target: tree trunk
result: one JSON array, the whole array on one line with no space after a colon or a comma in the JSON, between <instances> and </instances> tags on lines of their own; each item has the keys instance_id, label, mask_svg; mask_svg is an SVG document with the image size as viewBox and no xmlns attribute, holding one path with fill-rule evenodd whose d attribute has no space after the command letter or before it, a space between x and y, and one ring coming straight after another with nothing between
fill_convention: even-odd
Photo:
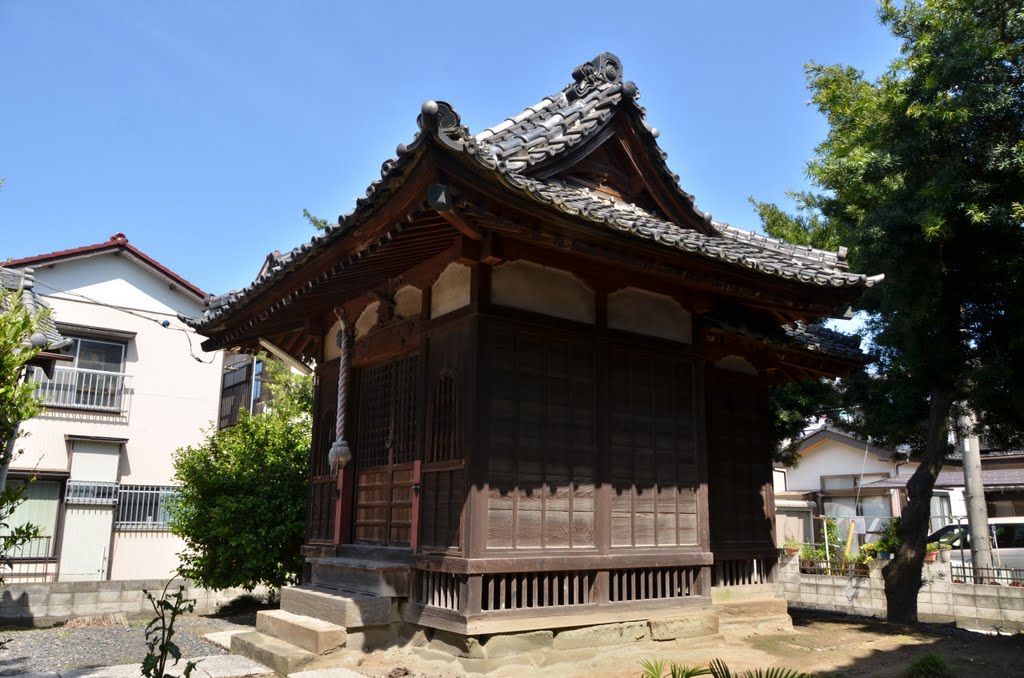
<instances>
[{"instance_id":1,"label":"tree trunk","mask_svg":"<svg viewBox=\"0 0 1024 678\"><path fill-rule=\"evenodd\" d=\"M936 478L943 465L948 449L948 421L955 396L952 386L938 386L931 389L930 397L928 430L925 450L919 466L907 484L908 502L902 513L902 530L903 544L893 560L882 571L885 583L888 621L906 624L917 622L917 597L922 584L922 575L929 525L930 503Z\"/></svg>"}]
</instances>

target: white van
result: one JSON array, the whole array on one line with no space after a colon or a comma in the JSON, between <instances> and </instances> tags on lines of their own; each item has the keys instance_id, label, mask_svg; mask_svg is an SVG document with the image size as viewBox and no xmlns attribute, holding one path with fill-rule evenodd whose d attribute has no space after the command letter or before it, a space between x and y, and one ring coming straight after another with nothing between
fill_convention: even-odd
<instances>
[{"instance_id":1,"label":"white van","mask_svg":"<svg viewBox=\"0 0 1024 678\"><path fill-rule=\"evenodd\" d=\"M993 566L999 568L1024 569L1024 517L997 517L988 520L992 542ZM951 546L951 561L971 563L970 538L967 523L965 519L959 524L948 525L938 530L928 538L928 543L936 542Z\"/></svg>"}]
</instances>

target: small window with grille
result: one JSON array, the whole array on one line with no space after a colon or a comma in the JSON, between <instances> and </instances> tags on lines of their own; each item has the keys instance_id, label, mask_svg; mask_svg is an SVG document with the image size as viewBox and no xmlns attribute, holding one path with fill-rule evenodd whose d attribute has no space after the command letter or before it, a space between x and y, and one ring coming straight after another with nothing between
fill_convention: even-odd
<instances>
[{"instance_id":1,"label":"small window with grille","mask_svg":"<svg viewBox=\"0 0 1024 678\"><path fill-rule=\"evenodd\" d=\"M117 503L118 495L118 483L112 482L69 480L66 485L65 500L67 504L112 505Z\"/></svg>"},{"instance_id":2,"label":"small window with grille","mask_svg":"<svg viewBox=\"0 0 1024 678\"><path fill-rule=\"evenodd\" d=\"M177 493L177 488L172 486L122 485L118 497L115 528L121 530L168 530L170 507Z\"/></svg>"}]
</instances>

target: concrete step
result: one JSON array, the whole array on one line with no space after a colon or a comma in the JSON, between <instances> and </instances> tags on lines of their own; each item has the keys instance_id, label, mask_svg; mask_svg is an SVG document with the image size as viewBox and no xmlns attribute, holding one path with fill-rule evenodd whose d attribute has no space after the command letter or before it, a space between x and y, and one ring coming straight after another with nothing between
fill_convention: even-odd
<instances>
[{"instance_id":1,"label":"concrete step","mask_svg":"<svg viewBox=\"0 0 1024 678\"><path fill-rule=\"evenodd\" d=\"M262 633L279 639L318 655L326 654L345 644L347 636L345 627L311 617L295 614L282 610L265 610L257 612L256 623L256 630Z\"/></svg>"},{"instance_id":2,"label":"concrete step","mask_svg":"<svg viewBox=\"0 0 1024 678\"><path fill-rule=\"evenodd\" d=\"M338 557L309 559L311 566L311 581L314 586L349 593L381 597L404 597L408 595L411 572L408 563L397 562L393 560L371 560L367 558L347 555Z\"/></svg>"},{"instance_id":3,"label":"concrete step","mask_svg":"<svg viewBox=\"0 0 1024 678\"><path fill-rule=\"evenodd\" d=\"M766 599L713 604L713 609L719 618L719 630L730 638L754 635L763 635L793 632L792 620L788 613L787 600L780 598L764 598Z\"/></svg>"},{"instance_id":4,"label":"concrete step","mask_svg":"<svg viewBox=\"0 0 1024 678\"><path fill-rule=\"evenodd\" d=\"M346 595L310 586L297 586L282 588L280 609L293 614L310 617L343 627L349 631L355 628L390 624L392 620L392 602L390 597L376 597L361 595Z\"/></svg>"},{"instance_id":5,"label":"concrete step","mask_svg":"<svg viewBox=\"0 0 1024 678\"><path fill-rule=\"evenodd\" d=\"M758 600L748 600L736 602L718 603L713 604L713 610L718 614L723 623L732 617L746 618L761 616L775 616L788 614L788 608L787 601L783 598L765 598Z\"/></svg>"},{"instance_id":6,"label":"concrete step","mask_svg":"<svg viewBox=\"0 0 1024 678\"><path fill-rule=\"evenodd\" d=\"M257 631L251 631L231 636L231 654L239 655L260 663L272 669L278 673L286 675L297 671L315 659L316 655L292 644Z\"/></svg>"}]
</instances>

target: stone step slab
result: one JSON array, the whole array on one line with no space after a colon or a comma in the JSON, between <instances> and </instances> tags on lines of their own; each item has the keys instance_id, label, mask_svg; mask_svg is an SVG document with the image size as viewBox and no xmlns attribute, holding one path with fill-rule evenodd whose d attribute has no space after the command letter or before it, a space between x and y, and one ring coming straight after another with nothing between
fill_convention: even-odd
<instances>
[{"instance_id":1,"label":"stone step slab","mask_svg":"<svg viewBox=\"0 0 1024 678\"><path fill-rule=\"evenodd\" d=\"M285 675L299 670L316 658L315 654L279 639L269 636L258 631L252 631L234 635L231 640L231 652L261 663L277 672Z\"/></svg>"},{"instance_id":2,"label":"stone step slab","mask_svg":"<svg viewBox=\"0 0 1024 678\"><path fill-rule=\"evenodd\" d=\"M276 675L274 670L245 657L230 655L215 655L193 659L199 663L191 678L271 678ZM141 663L131 664L78 670L62 674L62 678L139 678ZM181 676L187 661L184 657L176 667L172 667L167 671L170 675ZM26 674L15 678L58 678L58 674Z\"/></svg>"},{"instance_id":3,"label":"stone step slab","mask_svg":"<svg viewBox=\"0 0 1024 678\"><path fill-rule=\"evenodd\" d=\"M314 586L358 594L381 597L404 597L408 595L411 573L408 564L348 557L335 557L311 559L311 580Z\"/></svg>"},{"instance_id":4,"label":"stone step slab","mask_svg":"<svg viewBox=\"0 0 1024 678\"><path fill-rule=\"evenodd\" d=\"M344 645L347 637L346 629L341 626L309 616L299 615L283 610L265 610L257 612L256 623L256 630L297 646L314 654L323 655Z\"/></svg>"},{"instance_id":5,"label":"stone step slab","mask_svg":"<svg viewBox=\"0 0 1024 678\"><path fill-rule=\"evenodd\" d=\"M290 613L322 620L349 630L366 626L386 625L392 621L392 599L367 596L343 595L306 586L282 588L280 609Z\"/></svg>"}]
</instances>

